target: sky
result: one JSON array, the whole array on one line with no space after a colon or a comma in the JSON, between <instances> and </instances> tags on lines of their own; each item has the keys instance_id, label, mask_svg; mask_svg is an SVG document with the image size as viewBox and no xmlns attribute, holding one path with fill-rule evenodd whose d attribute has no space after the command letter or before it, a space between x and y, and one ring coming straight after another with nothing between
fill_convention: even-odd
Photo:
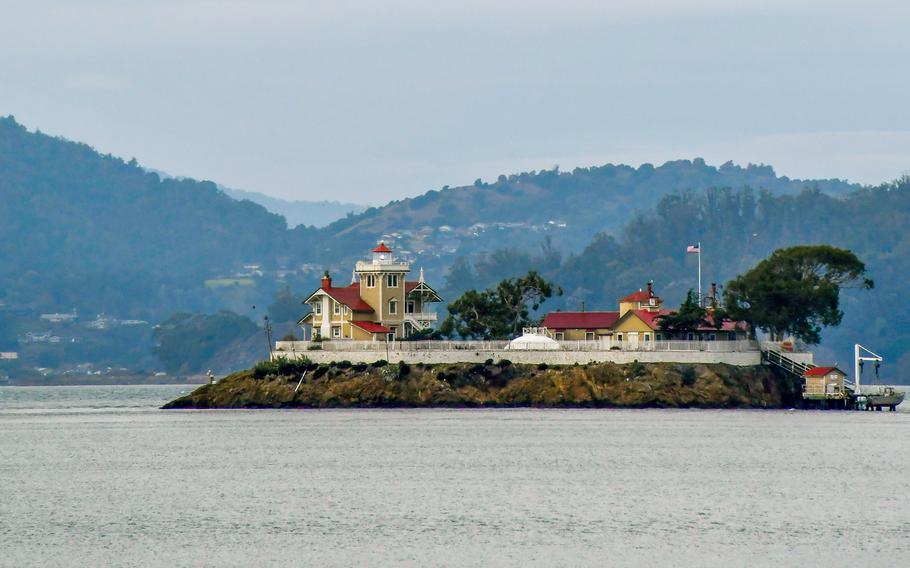
<instances>
[{"instance_id":1,"label":"sky","mask_svg":"<svg viewBox=\"0 0 910 568\"><path fill-rule=\"evenodd\" d=\"M910 169L910 3L899 0L748 0L730 1L500 0L425 1L199 0L0 0L0 115L13 115L29 128L83 142L151 168L288 199L324 199L376 204L514 172L616 163L641 164L703 156L709 163L764 163L793 178L842 178L862 183L890 181Z\"/></svg>"}]
</instances>

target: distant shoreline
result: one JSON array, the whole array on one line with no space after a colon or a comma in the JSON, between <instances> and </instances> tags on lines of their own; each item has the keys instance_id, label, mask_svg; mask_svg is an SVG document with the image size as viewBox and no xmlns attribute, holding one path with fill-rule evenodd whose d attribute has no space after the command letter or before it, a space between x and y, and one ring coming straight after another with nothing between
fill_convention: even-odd
<instances>
[{"instance_id":1,"label":"distant shoreline","mask_svg":"<svg viewBox=\"0 0 910 568\"><path fill-rule=\"evenodd\" d=\"M56 376L45 377L41 376L29 376L12 379L7 383L0 383L0 386L16 387L21 386L117 386L140 385L197 385L206 383L208 379L204 375L178 376L132 375L99 376L95 375L81 375L64 377Z\"/></svg>"}]
</instances>

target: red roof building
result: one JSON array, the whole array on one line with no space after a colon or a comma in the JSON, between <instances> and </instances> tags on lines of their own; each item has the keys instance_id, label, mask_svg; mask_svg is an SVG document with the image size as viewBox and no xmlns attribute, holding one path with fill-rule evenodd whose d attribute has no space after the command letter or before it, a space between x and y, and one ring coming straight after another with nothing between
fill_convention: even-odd
<instances>
[{"instance_id":1,"label":"red roof building","mask_svg":"<svg viewBox=\"0 0 910 568\"><path fill-rule=\"evenodd\" d=\"M336 340L383 340L407 337L416 332L430 328L437 321L437 314L428 309L432 303L441 301L440 296L425 282L422 269L417 281L407 281L406 277L410 271L410 263L396 259L391 249L381 242L372 252L372 260L356 262L351 284L343 287L334 286L328 272L322 279L321 286L304 301L312 310L300 320L305 336Z\"/></svg>"},{"instance_id":2,"label":"red roof building","mask_svg":"<svg viewBox=\"0 0 910 568\"><path fill-rule=\"evenodd\" d=\"M567 312L552 312L546 315L541 324L558 340L589 340L608 339L612 341L631 342L635 344L674 339L689 340L724 340L747 339L748 329L744 322L723 321L719 329L713 326L710 312L706 324L691 332L681 334L661 330L661 318L674 312L662 308L662 300L654 293L653 283L649 282L646 289L633 292L619 300L619 311Z\"/></svg>"}]
</instances>

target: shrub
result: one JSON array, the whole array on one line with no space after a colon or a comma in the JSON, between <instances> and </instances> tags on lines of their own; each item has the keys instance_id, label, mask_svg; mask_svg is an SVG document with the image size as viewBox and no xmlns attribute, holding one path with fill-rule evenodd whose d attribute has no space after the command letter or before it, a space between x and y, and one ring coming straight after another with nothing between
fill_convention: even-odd
<instances>
[{"instance_id":1,"label":"shrub","mask_svg":"<svg viewBox=\"0 0 910 568\"><path fill-rule=\"evenodd\" d=\"M312 351L318 350L322 350L322 346L318 344L312 344L307 347L307 350L314 350Z\"/></svg>"},{"instance_id":2,"label":"shrub","mask_svg":"<svg viewBox=\"0 0 910 568\"><path fill-rule=\"evenodd\" d=\"M385 366L389 363L385 360L381 360L381 359L372 363L372 366L376 368L380 368Z\"/></svg>"},{"instance_id":3,"label":"shrub","mask_svg":"<svg viewBox=\"0 0 910 568\"><path fill-rule=\"evenodd\" d=\"M352 365L353 370L358 371L356 372L361 372L365 371L368 367L369 366L365 363L357 363Z\"/></svg>"},{"instance_id":4,"label":"shrub","mask_svg":"<svg viewBox=\"0 0 910 568\"><path fill-rule=\"evenodd\" d=\"M336 364L336 366L340 369L345 369L350 368L352 367L352 363L348 360L344 360Z\"/></svg>"},{"instance_id":5,"label":"shrub","mask_svg":"<svg viewBox=\"0 0 910 568\"><path fill-rule=\"evenodd\" d=\"M645 374L647 371L645 365L636 360L629 366L629 373L631 377L638 377Z\"/></svg>"},{"instance_id":6,"label":"shrub","mask_svg":"<svg viewBox=\"0 0 910 568\"><path fill-rule=\"evenodd\" d=\"M682 382L683 386L690 387L694 385L697 380L697 374L694 368L695 367L687 366L681 369Z\"/></svg>"},{"instance_id":7,"label":"shrub","mask_svg":"<svg viewBox=\"0 0 910 568\"><path fill-rule=\"evenodd\" d=\"M504 369L511 366L512 362L506 359L503 359L499 361L498 366L503 369Z\"/></svg>"},{"instance_id":8,"label":"shrub","mask_svg":"<svg viewBox=\"0 0 910 568\"><path fill-rule=\"evenodd\" d=\"M280 340L283 341L298 341L298 338L292 333L286 335Z\"/></svg>"},{"instance_id":9,"label":"shrub","mask_svg":"<svg viewBox=\"0 0 910 568\"><path fill-rule=\"evenodd\" d=\"M538 370L546 370L548 369L548 365L545 363L540 363L537 367Z\"/></svg>"},{"instance_id":10,"label":"shrub","mask_svg":"<svg viewBox=\"0 0 910 568\"><path fill-rule=\"evenodd\" d=\"M329 371L329 367L324 365L319 365L316 369L313 376L314 379L318 379L325 375Z\"/></svg>"},{"instance_id":11,"label":"shrub","mask_svg":"<svg viewBox=\"0 0 910 568\"><path fill-rule=\"evenodd\" d=\"M401 361L398 366L398 375L400 379L409 375L411 370L409 365L403 361Z\"/></svg>"},{"instance_id":12,"label":"shrub","mask_svg":"<svg viewBox=\"0 0 910 568\"><path fill-rule=\"evenodd\" d=\"M488 366L492 366L494 363L493 359L487 359L484 364Z\"/></svg>"},{"instance_id":13,"label":"shrub","mask_svg":"<svg viewBox=\"0 0 910 568\"><path fill-rule=\"evenodd\" d=\"M289 376L302 374L312 363L307 359L290 360L284 357L279 357L272 360L261 361L254 366L253 371L253 378L260 379L270 375Z\"/></svg>"}]
</instances>

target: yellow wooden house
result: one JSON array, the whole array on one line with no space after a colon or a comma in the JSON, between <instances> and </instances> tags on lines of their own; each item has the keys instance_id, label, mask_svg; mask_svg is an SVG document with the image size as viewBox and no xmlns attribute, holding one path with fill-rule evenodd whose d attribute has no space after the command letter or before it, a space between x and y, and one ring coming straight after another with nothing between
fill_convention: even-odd
<instances>
[{"instance_id":1,"label":"yellow wooden house","mask_svg":"<svg viewBox=\"0 0 910 568\"><path fill-rule=\"evenodd\" d=\"M351 285L339 287L334 286L331 276L326 272L319 288L304 301L310 308L310 312L299 321L305 336L327 340L392 340L407 337L418 331L431 328L437 319L437 314L429 309L433 303L442 301L438 294L425 282L422 269L417 281L410 281L406 279L410 271L410 263L396 259L391 249L381 242L371 253L370 260L356 262Z\"/></svg>"}]
</instances>

